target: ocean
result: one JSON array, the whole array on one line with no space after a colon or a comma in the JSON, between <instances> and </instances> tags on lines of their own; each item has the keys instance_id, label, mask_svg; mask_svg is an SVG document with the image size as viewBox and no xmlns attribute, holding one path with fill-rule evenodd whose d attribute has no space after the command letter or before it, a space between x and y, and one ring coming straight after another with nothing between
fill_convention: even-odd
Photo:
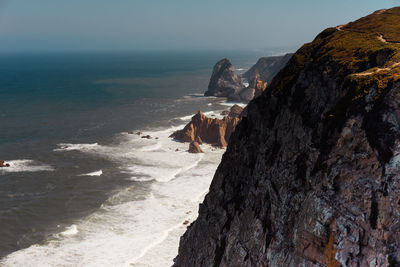
<instances>
[{"instance_id":1,"label":"ocean","mask_svg":"<svg viewBox=\"0 0 400 267\"><path fill-rule=\"evenodd\" d=\"M169 136L173 131L182 128L199 109L211 116L217 116L231 105L223 99L202 96L207 87L213 66L220 58L229 57L237 69L244 71L252 66L266 52L203 52L50 53L22 54L0 54L0 158L11 164L9 168L0 168L0 266L169 266L177 253L179 238L184 232L188 224L196 218L198 206L206 193L224 150L203 145L204 154L191 154L187 152L188 145L173 141ZM139 131L153 139L145 139L135 133Z\"/></svg>"}]
</instances>

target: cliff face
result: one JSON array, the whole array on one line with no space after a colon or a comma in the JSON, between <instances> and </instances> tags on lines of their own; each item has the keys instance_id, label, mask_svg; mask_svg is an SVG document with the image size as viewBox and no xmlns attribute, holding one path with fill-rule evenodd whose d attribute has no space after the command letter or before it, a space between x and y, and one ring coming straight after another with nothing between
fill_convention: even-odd
<instances>
[{"instance_id":1,"label":"cliff face","mask_svg":"<svg viewBox=\"0 0 400 267\"><path fill-rule=\"evenodd\" d=\"M264 57L260 58L255 65L250 68L247 72L242 75L250 81L254 80L255 77L258 76L258 79L263 81L270 82L279 71L283 68L293 55L291 52L282 56L278 56Z\"/></svg>"},{"instance_id":2,"label":"cliff face","mask_svg":"<svg viewBox=\"0 0 400 267\"><path fill-rule=\"evenodd\" d=\"M400 259L400 66L400 7L376 12L355 22L325 30L310 43L303 46L273 80L266 91L259 97L250 102L247 108L247 117L243 117L231 137L226 151L213 179L209 192L200 207L198 219L190 226L180 242L179 254L174 261L176 266L398 266Z\"/></svg>"},{"instance_id":3,"label":"cliff face","mask_svg":"<svg viewBox=\"0 0 400 267\"><path fill-rule=\"evenodd\" d=\"M245 87L242 82L241 78L234 72L235 70L233 66L229 60L225 58L217 62L214 67L212 75L209 82L208 89L204 95L206 96L229 97L234 97Z\"/></svg>"}]
</instances>

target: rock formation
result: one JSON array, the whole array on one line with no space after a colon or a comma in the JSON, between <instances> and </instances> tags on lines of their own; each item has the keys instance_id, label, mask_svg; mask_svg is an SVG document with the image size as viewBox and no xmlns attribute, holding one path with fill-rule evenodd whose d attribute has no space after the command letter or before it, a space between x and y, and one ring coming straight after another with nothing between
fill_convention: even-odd
<instances>
[{"instance_id":1,"label":"rock formation","mask_svg":"<svg viewBox=\"0 0 400 267\"><path fill-rule=\"evenodd\" d=\"M239 118L226 116L223 119L211 118L206 117L200 110L184 128L173 133L170 137L182 142L196 142L200 144L203 142L208 143L214 146L222 147L226 147L228 141L238 122L239 122Z\"/></svg>"},{"instance_id":2,"label":"rock formation","mask_svg":"<svg viewBox=\"0 0 400 267\"><path fill-rule=\"evenodd\" d=\"M209 82L208 89L204 95L209 96L226 97L235 98L241 90L245 87L242 82L241 78L235 73L235 69L231 63L228 59L224 58L216 63L213 69L212 75Z\"/></svg>"},{"instance_id":3,"label":"rock formation","mask_svg":"<svg viewBox=\"0 0 400 267\"><path fill-rule=\"evenodd\" d=\"M199 143L194 141L190 143L189 146L188 152L191 153L203 153L202 149L200 147Z\"/></svg>"},{"instance_id":4,"label":"rock formation","mask_svg":"<svg viewBox=\"0 0 400 267\"><path fill-rule=\"evenodd\" d=\"M234 119L234 117L241 118L242 116L243 108L236 104L234 105L230 108L230 110L228 114L229 117L233 117Z\"/></svg>"},{"instance_id":5,"label":"rock formation","mask_svg":"<svg viewBox=\"0 0 400 267\"><path fill-rule=\"evenodd\" d=\"M4 160L0 160L0 168L3 167L10 167L10 165L9 164L4 162Z\"/></svg>"},{"instance_id":6,"label":"rock formation","mask_svg":"<svg viewBox=\"0 0 400 267\"><path fill-rule=\"evenodd\" d=\"M180 242L179 254L175 260L175 266L399 266L400 258L400 66L400 7L377 12L341 27L329 28L318 35L313 42L301 47L273 80L266 91L247 106L247 116L243 118L229 140L229 144L212 182L209 192L199 210L199 217L189 227Z\"/></svg>"},{"instance_id":7,"label":"rock formation","mask_svg":"<svg viewBox=\"0 0 400 267\"><path fill-rule=\"evenodd\" d=\"M249 102L254 98L260 96L266 89L268 85L268 82L261 80L259 75L258 74L249 82L249 86L241 91L239 94L241 99L245 102Z\"/></svg>"}]
</instances>

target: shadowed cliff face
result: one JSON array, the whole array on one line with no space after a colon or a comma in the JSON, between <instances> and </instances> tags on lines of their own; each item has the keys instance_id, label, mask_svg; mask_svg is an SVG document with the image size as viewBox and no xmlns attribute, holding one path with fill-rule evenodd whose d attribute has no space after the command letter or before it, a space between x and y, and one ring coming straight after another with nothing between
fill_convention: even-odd
<instances>
[{"instance_id":1,"label":"shadowed cliff face","mask_svg":"<svg viewBox=\"0 0 400 267\"><path fill-rule=\"evenodd\" d=\"M251 101L247 108L248 115L242 119L231 137L226 151L214 177L210 190L199 210L199 216L181 239L179 254L175 260L175 266L395 266L400 262L400 68L400 7L388 10L380 11L352 23L323 31L312 43L306 44L294 55L261 96Z\"/></svg>"}]
</instances>

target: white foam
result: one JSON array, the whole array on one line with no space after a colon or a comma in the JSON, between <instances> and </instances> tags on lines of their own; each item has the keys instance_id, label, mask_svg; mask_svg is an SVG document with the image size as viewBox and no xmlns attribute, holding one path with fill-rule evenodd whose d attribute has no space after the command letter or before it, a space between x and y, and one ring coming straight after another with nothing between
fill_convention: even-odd
<instances>
[{"instance_id":1,"label":"white foam","mask_svg":"<svg viewBox=\"0 0 400 267\"><path fill-rule=\"evenodd\" d=\"M83 152L88 151L95 149L99 146L98 143L88 144L74 144L62 143L58 145L60 147L53 150L54 151L72 151L74 150L85 151Z\"/></svg>"},{"instance_id":2,"label":"white foam","mask_svg":"<svg viewBox=\"0 0 400 267\"><path fill-rule=\"evenodd\" d=\"M65 231L60 233L61 235L66 236L71 236L75 235L79 232L77 226L74 224L69 227L67 227Z\"/></svg>"},{"instance_id":3,"label":"white foam","mask_svg":"<svg viewBox=\"0 0 400 267\"><path fill-rule=\"evenodd\" d=\"M81 176L101 176L103 173L103 171L101 170L97 171L95 171L90 173L78 175Z\"/></svg>"},{"instance_id":4,"label":"white foam","mask_svg":"<svg viewBox=\"0 0 400 267\"><path fill-rule=\"evenodd\" d=\"M179 118L180 120L185 121L191 120L192 117L196 115L194 113L193 115L185 116Z\"/></svg>"},{"instance_id":5,"label":"white foam","mask_svg":"<svg viewBox=\"0 0 400 267\"><path fill-rule=\"evenodd\" d=\"M111 197L94 213L70 226L60 233L55 235L45 243L17 251L0 260L0 266L171 266L178 251L179 239L186 229L188 222L192 222L198 215L198 206L208 189L215 171L225 150L221 149L215 149L206 144L202 145L203 154L192 154L187 152L188 144L174 141L168 136L174 131L184 126L179 126L153 132L147 132L142 134L160 138L148 140L136 135L121 135L121 144L110 146L94 144L63 144L62 151L78 150L84 153L94 153L99 156L104 156L121 164L121 171L131 174L131 180L140 181L154 181L146 183L136 183Z\"/></svg>"},{"instance_id":6,"label":"white foam","mask_svg":"<svg viewBox=\"0 0 400 267\"><path fill-rule=\"evenodd\" d=\"M195 168L188 166L186 171L182 169L180 174L174 179L168 182L150 184L149 190L151 193L144 198L137 199L137 192L134 186L115 195L106 201L98 211L70 227L44 244L37 245L12 253L1 260L0 265L9 266L144 266L171 266L178 250L179 238L185 231L188 223L192 222L197 216L198 205L208 188L215 170L224 150L211 150L209 146L203 146L205 154L197 164ZM189 155L186 151L180 153Z\"/></svg>"},{"instance_id":7,"label":"white foam","mask_svg":"<svg viewBox=\"0 0 400 267\"><path fill-rule=\"evenodd\" d=\"M247 104L239 102L220 102L219 104L224 106L228 106L230 107L236 104L237 105L243 108L246 107Z\"/></svg>"},{"instance_id":8,"label":"white foam","mask_svg":"<svg viewBox=\"0 0 400 267\"><path fill-rule=\"evenodd\" d=\"M13 160L5 161L5 163L7 163L11 166L7 167L1 167L0 170L0 174L2 173L15 172L31 172L50 171L54 171L53 167L49 165L40 163L33 160L23 159L19 160Z\"/></svg>"}]
</instances>

